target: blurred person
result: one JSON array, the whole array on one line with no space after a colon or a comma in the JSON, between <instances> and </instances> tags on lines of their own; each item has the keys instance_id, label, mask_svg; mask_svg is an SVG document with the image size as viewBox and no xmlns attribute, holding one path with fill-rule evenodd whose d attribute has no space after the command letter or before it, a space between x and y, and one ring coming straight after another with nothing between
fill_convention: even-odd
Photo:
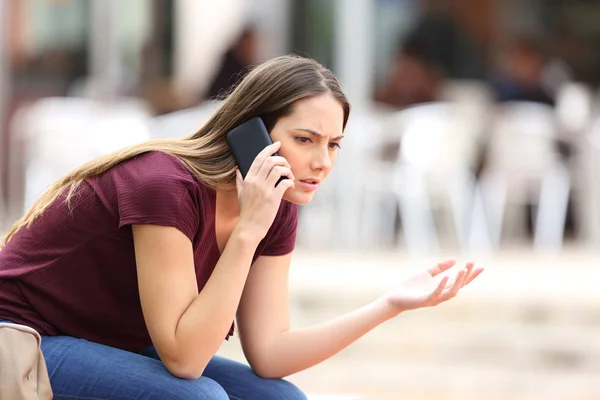
<instances>
[{"instance_id":1,"label":"blurred person","mask_svg":"<svg viewBox=\"0 0 600 400\"><path fill-rule=\"evenodd\" d=\"M41 345L56 399L99 398L107 400L276 399L306 399L304 393L283 378L323 362L383 322L409 310L436 305L449 300L483 271L471 263L450 274L454 261L446 261L408 276L404 281L360 309L314 327L291 329L288 299L288 273L296 236L298 205L308 204L336 161L351 108L334 74L313 60L294 56L282 56L258 65L237 85L209 121L194 134L178 139L148 141L91 161L58 180L7 233L0 256L0 319L33 327L43 336ZM246 177L242 179L225 138L228 131L256 115L262 118L275 142L259 153ZM215 355L223 340L233 333L235 317L247 366Z\"/></svg>"},{"instance_id":2,"label":"blurred person","mask_svg":"<svg viewBox=\"0 0 600 400\"><path fill-rule=\"evenodd\" d=\"M534 35L520 34L507 42L500 52L499 68L492 80L492 86L496 93L496 99L499 103L514 101L521 101L539 103L554 107L556 103L554 95L544 82L544 75L549 61L540 39ZM565 160L569 160L573 152L572 144L560 138L555 138L555 145L558 152ZM565 224L565 234L573 234L574 228L573 201L569 199ZM534 204L527 204L526 209L527 232L531 237L534 233L534 215L536 211Z\"/></svg>"},{"instance_id":3,"label":"blurred person","mask_svg":"<svg viewBox=\"0 0 600 400\"><path fill-rule=\"evenodd\" d=\"M492 81L497 95L497 100L501 102L510 101L528 101L555 106L555 100L553 96L546 88L543 81L543 77L546 64L546 57L538 40L525 36L518 36L507 44L501 52L499 69Z\"/></svg>"},{"instance_id":4,"label":"blurred person","mask_svg":"<svg viewBox=\"0 0 600 400\"><path fill-rule=\"evenodd\" d=\"M484 77L485 68L483 47L481 41L474 36L457 17L455 9L459 4L452 0L418 0L420 14L413 27L398 39L399 44L383 86L376 91L375 100L399 108L439 100L439 91L447 79L479 79Z\"/></svg>"},{"instance_id":5,"label":"blurred person","mask_svg":"<svg viewBox=\"0 0 600 400\"><path fill-rule=\"evenodd\" d=\"M217 98L220 94L225 93L238 81L242 78L247 69L258 59L258 38L256 30L251 26L247 26L234 43L225 53L222 58L216 74L213 79L208 90L208 99Z\"/></svg>"},{"instance_id":6,"label":"blurred person","mask_svg":"<svg viewBox=\"0 0 600 400\"><path fill-rule=\"evenodd\" d=\"M392 62L383 86L377 89L375 97L375 101L400 109L408 107L412 105L436 101L443 79L443 73L440 69L424 56L418 44L408 43L401 51L397 53Z\"/></svg>"}]
</instances>

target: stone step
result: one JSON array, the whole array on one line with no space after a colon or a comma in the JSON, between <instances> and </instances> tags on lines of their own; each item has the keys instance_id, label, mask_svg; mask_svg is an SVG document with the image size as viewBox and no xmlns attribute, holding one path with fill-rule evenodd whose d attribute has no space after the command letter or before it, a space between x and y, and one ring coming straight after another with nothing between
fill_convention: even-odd
<instances>
[{"instance_id":1,"label":"stone step","mask_svg":"<svg viewBox=\"0 0 600 400\"><path fill-rule=\"evenodd\" d=\"M519 366L549 368L579 368L600 373L600 328L599 323L600 308L594 301L566 302L554 304L537 301L530 307L502 302L488 302L484 308L473 295L454 303L432 308L407 312L375 329L340 354L345 359L358 358L368 355L375 355L381 359L399 359L428 362L460 361L464 363L476 365L503 365L509 368ZM295 326L309 326L329 319L341 314L335 309L348 310L363 304L356 296L340 303L315 297L306 292L304 306L295 307ZM321 308L306 307L306 303L321 304Z\"/></svg>"},{"instance_id":2,"label":"stone step","mask_svg":"<svg viewBox=\"0 0 600 400\"><path fill-rule=\"evenodd\" d=\"M557 297L553 299L545 299L537 297L503 298L491 299L471 293L463 293L462 297L453 299L447 303L436 307L406 312L397 319L408 323L418 324L433 321L444 323L454 323L452 322L483 324L495 324L499 322L513 322L525 325L568 325L600 329L600 293L594 298L575 298ZM299 321L303 319L328 318L361 306L376 298L378 294L367 294L358 292L342 294L333 289L326 293L305 291L301 293L292 293L291 302L293 317Z\"/></svg>"},{"instance_id":3,"label":"stone step","mask_svg":"<svg viewBox=\"0 0 600 400\"><path fill-rule=\"evenodd\" d=\"M358 359L368 356L383 360L400 360L436 363L458 362L468 365L489 365L504 366L508 368L521 367L560 369L579 369L600 372L600 335L594 331L582 332L575 330L566 331L538 329L511 329L502 328L493 332L480 331L474 332L467 328L452 330L446 327L442 329L432 329L426 332L422 330L417 331L395 332L382 328L380 332L373 332L367 335L340 353L340 359Z\"/></svg>"}]
</instances>

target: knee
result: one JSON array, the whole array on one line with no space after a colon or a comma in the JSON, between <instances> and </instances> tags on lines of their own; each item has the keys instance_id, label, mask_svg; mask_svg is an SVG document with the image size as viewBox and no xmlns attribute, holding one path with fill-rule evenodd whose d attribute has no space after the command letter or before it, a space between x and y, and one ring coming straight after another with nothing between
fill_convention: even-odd
<instances>
[{"instance_id":1,"label":"knee","mask_svg":"<svg viewBox=\"0 0 600 400\"><path fill-rule=\"evenodd\" d=\"M279 380L281 387L282 395L281 399L292 400L307 400L306 394L302 391L295 385L285 380Z\"/></svg>"},{"instance_id":2,"label":"knee","mask_svg":"<svg viewBox=\"0 0 600 400\"><path fill-rule=\"evenodd\" d=\"M207 399L216 400L231 400L222 386L213 380L205 377L194 380L177 380L175 385L173 385L169 388L166 399L173 400L203 400Z\"/></svg>"},{"instance_id":3,"label":"knee","mask_svg":"<svg viewBox=\"0 0 600 400\"><path fill-rule=\"evenodd\" d=\"M260 398L262 400L307 400L305 393L300 390L297 386L286 380L280 379L268 379L263 381L263 385L261 385L263 389Z\"/></svg>"}]
</instances>

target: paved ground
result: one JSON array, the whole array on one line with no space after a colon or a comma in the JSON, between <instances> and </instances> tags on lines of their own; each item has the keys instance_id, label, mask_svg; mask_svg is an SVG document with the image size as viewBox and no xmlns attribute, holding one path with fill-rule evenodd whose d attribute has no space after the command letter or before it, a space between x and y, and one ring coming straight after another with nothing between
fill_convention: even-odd
<instances>
[{"instance_id":1,"label":"paved ground","mask_svg":"<svg viewBox=\"0 0 600 400\"><path fill-rule=\"evenodd\" d=\"M600 253L571 249L559 256L537 255L523 250L507 251L495 256L475 257L486 269L485 273L458 298L440 307L408 313L378 328L335 357L313 368L289 378L310 393L342 393L356 395L356 399L380 400L397 399L574 400L600 399ZM296 255L291 272L293 326L304 326L322 321L354 308L374 298L412 269L431 265L444 257L412 259L401 253L313 253L304 251ZM221 348L221 354L243 360L237 341L233 340Z\"/></svg>"}]
</instances>

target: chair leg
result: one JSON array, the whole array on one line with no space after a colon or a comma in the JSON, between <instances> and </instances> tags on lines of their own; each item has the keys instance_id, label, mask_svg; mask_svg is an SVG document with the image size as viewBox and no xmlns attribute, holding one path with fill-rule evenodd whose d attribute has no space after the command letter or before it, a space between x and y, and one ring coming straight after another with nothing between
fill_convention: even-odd
<instances>
[{"instance_id":1,"label":"chair leg","mask_svg":"<svg viewBox=\"0 0 600 400\"><path fill-rule=\"evenodd\" d=\"M492 240L490 236L490 230L486 216L482 192L479 184L475 183L472 196L472 207L470 211L470 218L468 228L466 232L467 237L466 248L469 251L474 251L488 253L493 249Z\"/></svg>"},{"instance_id":2,"label":"chair leg","mask_svg":"<svg viewBox=\"0 0 600 400\"><path fill-rule=\"evenodd\" d=\"M480 180L480 191L485 215L487 223L490 229L489 237L493 248L499 248L501 243L503 223L506 204L507 192L508 189L506 180L501 176L495 173L485 173Z\"/></svg>"},{"instance_id":3,"label":"chair leg","mask_svg":"<svg viewBox=\"0 0 600 400\"><path fill-rule=\"evenodd\" d=\"M534 232L534 248L537 250L550 251L548 250L559 251L562 247L567 209L570 190L570 180L568 172L563 168L558 168L547 173L542 182L540 197Z\"/></svg>"},{"instance_id":4,"label":"chair leg","mask_svg":"<svg viewBox=\"0 0 600 400\"><path fill-rule=\"evenodd\" d=\"M360 235L360 242L365 246L369 247L373 246L382 247L393 245L395 234L395 224L397 213L396 199L390 193L367 189L364 195L364 200L361 208Z\"/></svg>"},{"instance_id":5,"label":"chair leg","mask_svg":"<svg viewBox=\"0 0 600 400\"><path fill-rule=\"evenodd\" d=\"M424 178L421 174L410 172L405 169L399 172L395 185L395 191L398 198L399 210L401 217L403 233L408 252L415 255L424 254L430 252L436 252L439 248L434 218Z\"/></svg>"},{"instance_id":6,"label":"chair leg","mask_svg":"<svg viewBox=\"0 0 600 400\"><path fill-rule=\"evenodd\" d=\"M454 182L450 184L449 190L453 219L454 224L459 246L461 251L467 251L472 249L479 250L489 250L491 245L481 197L479 187L474 176L467 171ZM475 235L472 231L476 231Z\"/></svg>"}]
</instances>

